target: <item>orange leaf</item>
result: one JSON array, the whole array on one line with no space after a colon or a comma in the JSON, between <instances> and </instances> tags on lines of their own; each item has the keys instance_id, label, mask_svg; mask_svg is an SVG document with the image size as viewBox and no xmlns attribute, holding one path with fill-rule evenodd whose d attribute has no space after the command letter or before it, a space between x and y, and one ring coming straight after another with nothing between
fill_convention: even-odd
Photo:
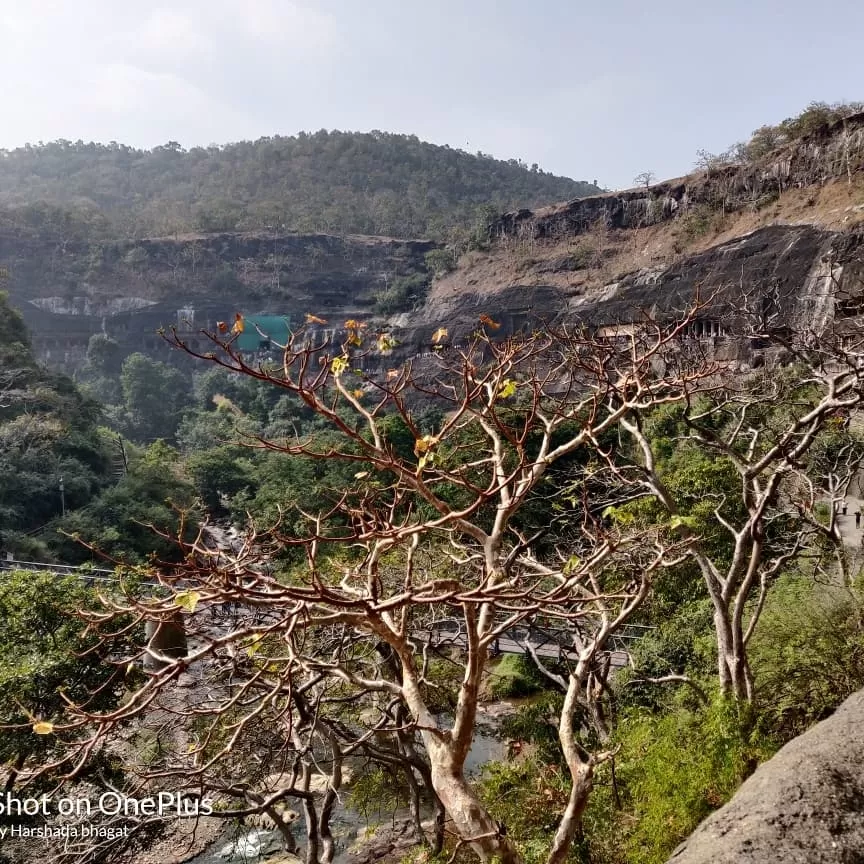
<instances>
[{"instance_id":1,"label":"orange leaf","mask_svg":"<svg viewBox=\"0 0 864 864\"><path fill-rule=\"evenodd\" d=\"M313 324L324 325L328 323L327 319L324 319L314 315L307 313L305 317L307 324Z\"/></svg>"},{"instance_id":2,"label":"orange leaf","mask_svg":"<svg viewBox=\"0 0 864 864\"><path fill-rule=\"evenodd\" d=\"M432 336L432 341L434 345L439 343L448 336L448 331L445 327L440 327L434 332Z\"/></svg>"},{"instance_id":3,"label":"orange leaf","mask_svg":"<svg viewBox=\"0 0 864 864\"><path fill-rule=\"evenodd\" d=\"M492 318L485 314L481 314L479 317L480 322L494 330L500 329L501 324L493 320Z\"/></svg>"},{"instance_id":4,"label":"orange leaf","mask_svg":"<svg viewBox=\"0 0 864 864\"><path fill-rule=\"evenodd\" d=\"M221 321L217 322L217 332L224 334L228 332L228 326L225 321Z\"/></svg>"},{"instance_id":5,"label":"orange leaf","mask_svg":"<svg viewBox=\"0 0 864 864\"><path fill-rule=\"evenodd\" d=\"M242 333L244 329L244 322L242 314L236 312L235 316L235 320L234 324L232 328L232 333L237 334Z\"/></svg>"}]
</instances>

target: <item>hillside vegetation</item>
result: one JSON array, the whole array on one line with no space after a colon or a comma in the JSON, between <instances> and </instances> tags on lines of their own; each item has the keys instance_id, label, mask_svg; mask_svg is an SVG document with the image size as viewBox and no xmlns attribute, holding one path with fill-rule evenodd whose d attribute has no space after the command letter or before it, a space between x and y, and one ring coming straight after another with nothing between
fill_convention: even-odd
<instances>
[{"instance_id":1,"label":"hillside vegetation","mask_svg":"<svg viewBox=\"0 0 864 864\"><path fill-rule=\"evenodd\" d=\"M0 220L33 231L58 231L75 238L161 236L190 231L229 231L269 228L310 232L358 233L402 237L445 236L450 228L470 225L481 205L501 209L539 205L599 192L593 184L555 176L515 160L506 161L422 142L415 136L384 133L321 132L185 150L176 141L150 150L139 150L114 142L107 144L59 141L0 152L0 205L7 207Z\"/></svg>"}]
</instances>

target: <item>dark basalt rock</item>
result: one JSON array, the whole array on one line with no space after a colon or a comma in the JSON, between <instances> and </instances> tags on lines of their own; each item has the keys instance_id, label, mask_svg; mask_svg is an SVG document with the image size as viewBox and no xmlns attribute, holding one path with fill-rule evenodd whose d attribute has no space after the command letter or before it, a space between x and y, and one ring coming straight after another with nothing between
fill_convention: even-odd
<instances>
[{"instance_id":1,"label":"dark basalt rock","mask_svg":"<svg viewBox=\"0 0 864 864\"><path fill-rule=\"evenodd\" d=\"M668 864L859 864L864 861L864 690L848 698L834 714L788 744L744 783L732 800L702 823L686 842L677 847Z\"/></svg>"},{"instance_id":2,"label":"dark basalt rock","mask_svg":"<svg viewBox=\"0 0 864 864\"><path fill-rule=\"evenodd\" d=\"M749 207L757 207L788 189L823 184L830 180L850 176L864 168L864 112L824 127L781 148L756 163L727 166L641 188L577 199L565 204L533 211L525 209L504 214L490 225L491 238L511 237L553 239L580 234L598 226L610 229L639 228L676 218L697 206L705 206L715 211L732 212Z\"/></svg>"}]
</instances>

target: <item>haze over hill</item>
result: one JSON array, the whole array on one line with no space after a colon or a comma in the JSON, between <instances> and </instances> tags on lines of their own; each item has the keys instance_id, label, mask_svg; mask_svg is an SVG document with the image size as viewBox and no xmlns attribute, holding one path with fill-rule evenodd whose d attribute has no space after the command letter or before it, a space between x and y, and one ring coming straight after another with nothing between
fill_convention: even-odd
<instances>
[{"instance_id":1,"label":"haze over hill","mask_svg":"<svg viewBox=\"0 0 864 864\"><path fill-rule=\"evenodd\" d=\"M39 231L59 228L76 239L163 236L194 231L216 232L270 228L285 231L373 234L400 237L446 237L450 228L469 225L482 205L497 210L536 206L596 193L600 189L591 183L551 175L516 160L505 161L423 142L416 137L378 132L362 133L322 131L290 137L274 137L185 151L176 141L145 151L113 142L106 144L59 141L0 152L0 204L10 209L0 217L16 227Z\"/></svg>"}]
</instances>

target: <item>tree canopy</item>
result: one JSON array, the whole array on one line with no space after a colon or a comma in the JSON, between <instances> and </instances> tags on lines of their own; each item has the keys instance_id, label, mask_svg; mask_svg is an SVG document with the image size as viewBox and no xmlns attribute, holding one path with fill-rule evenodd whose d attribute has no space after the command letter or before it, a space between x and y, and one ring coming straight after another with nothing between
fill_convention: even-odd
<instances>
[{"instance_id":1,"label":"tree canopy","mask_svg":"<svg viewBox=\"0 0 864 864\"><path fill-rule=\"evenodd\" d=\"M468 226L478 205L493 205L497 210L533 206L596 193L596 185L547 173L515 160L504 161L420 141L417 137L379 132L361 133L322 130L290 137L278 136L186 151L175 141L148 151L116 143L102 144L62 140L0 152L0 203L9 208L0 221L38 229L48 224L63 223L65 233L117 237L166 235L193 230L213 232L277 227L292 230L374 234L407 237L442 234L451 226Z\"/></svg>"}]
</instances>

